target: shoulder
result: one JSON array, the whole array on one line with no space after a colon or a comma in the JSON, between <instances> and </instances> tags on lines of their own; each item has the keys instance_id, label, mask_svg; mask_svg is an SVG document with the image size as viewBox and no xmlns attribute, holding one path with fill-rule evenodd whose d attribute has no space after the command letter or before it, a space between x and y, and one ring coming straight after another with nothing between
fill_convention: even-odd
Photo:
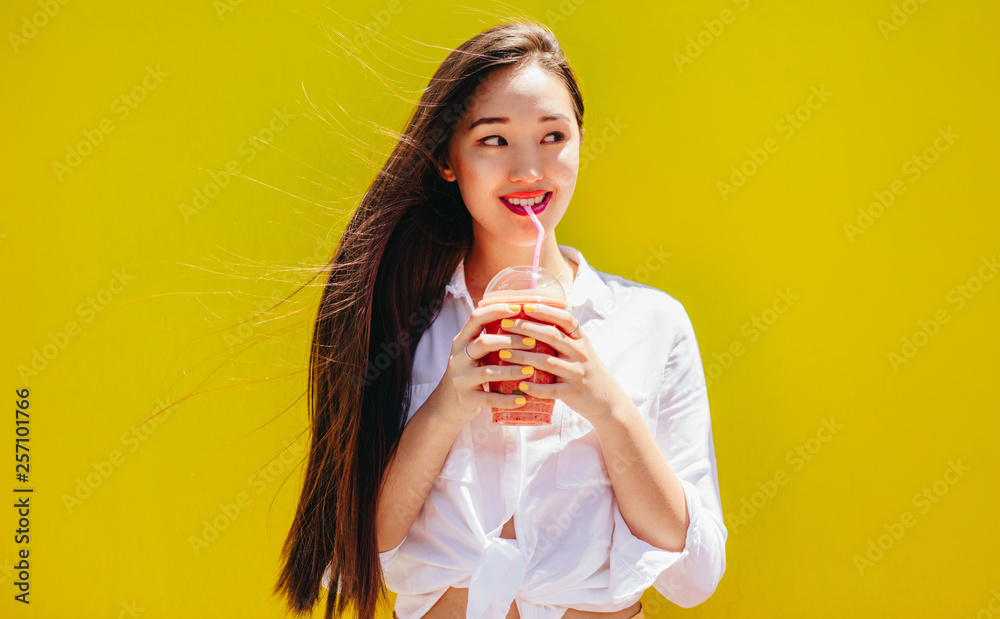
<instances>
[{"instance_id":1,"label":"shoulder","mask_svg":"<svg viewBox=\"0 0 1000 619\"><path fill-rule=\"evenodd\" d=\"M665 374L696 384L699 380L700 352L692 323L684 304L672 294L655 286L614 274L597 271L598 275L607 287L606 302L603 318L589 334L604 347L600 350L619 380L631 394L656 394L663 388Z\"/></svg>"},{"instance_id":2,"label":"shoulder","mask_svg":"<svg viewBox=\"0 0 1000 619\"><path fill-rule=\"evenodd\" d=\"M594 270L608 288L610 294L607 302L606 313L609 320L634 319L642 319L651 321L657 324L675 326L685 326L691 323L686 309L682 302L666 291L651 285L631 280L619 275Z\"/></svg>"}]
</instances>

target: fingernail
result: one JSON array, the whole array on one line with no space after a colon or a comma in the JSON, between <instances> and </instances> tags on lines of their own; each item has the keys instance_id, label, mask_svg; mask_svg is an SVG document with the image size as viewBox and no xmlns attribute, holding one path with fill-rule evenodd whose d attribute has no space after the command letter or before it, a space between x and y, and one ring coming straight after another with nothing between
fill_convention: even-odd
<instances>
[{"instance_id":1,"label":"fingernail","mask_svg":"<svg viewBox=\"0 0 1000 619\"><path fill-rule=\"evenodd\" d=\"M531 337L524 337L523 340L523 344L526 346L534 346L536 343L535 339Z\"/></svg>"},{"instance_id":2,"label":"fingernail","mask_svg":"<svg viewBox=\"0 0 1000 619\"><path fill-rule=\"evenodd\" d=\"M531 366L526 366L522 368L522 374L528 375L533 374L534 370L535 369Z\"/></svg>"},{"instance_id":3,"label":"fingernail","mask_svg":"<svg viewBox=\"0 0 1000 619\"><path fill-rule=\"evenodd\" d=\"M502 350L500 351L499 352L499 356L504 359L508 359L512 357L512 353L510 351L506 350Z\"/></svg>"},{"instance_id":4,"label":"fingernail","mask_svg":"<svg viewBox=\"0 0 1000 619\"><path fill-rule=\"evenodd\" d=\"M523 391L527 391L529 388L530 383L520 382L519 385L519 389Z\"/></svg>"},{"instance_id":5,"label":"fingernail","mask_svg":"<svg viewBox=\"0 0 1000 619\"><path fill-rule=\"evenodd\" d=\"M511 304L507 306L510 311L519 312L520 310L520 306L516 304Z\"/></svg>"},{"instance_id":6,"label":"fingernail","mask_svg":"<svg viewBox=\"0 0 1000 619\"><path fill-rule=\"evenodd\" d=\"M509 319L502 319L501 323L501 327L506 328L512 327L514 323L513 320Z\"/></svg>"},{"instance_id":7,"label":"fingernail","mask_svg":"<svg viewBox=\"0 0 1000 619\"><path fill-rule=\"evenodd\" d=\"M534 305L530 304L525 304L524 307L524 311L530 313L536 311L536 307Z\"/></svg>"},{"instance_id":8,"label":"fingernail","mask_svg":"<svg viewBox=\"0 0 1000 619\"><path fill-rule=\"evenodd\" d=\"M517 399L516 397L516 403L520 405L525 404L526 402L526 398L522 397L518 397Z\"/></svg>"}]
</instances>

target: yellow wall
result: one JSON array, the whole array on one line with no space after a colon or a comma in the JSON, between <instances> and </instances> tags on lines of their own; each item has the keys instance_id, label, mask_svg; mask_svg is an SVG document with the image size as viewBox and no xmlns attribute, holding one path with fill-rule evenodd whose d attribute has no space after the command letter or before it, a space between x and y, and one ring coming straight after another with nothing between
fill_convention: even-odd
<instances>
[{"instance_id":1,"label":"yellow wall","mask_svg":"<svg viewBox=\"0 0 1000 619\"><path fill-rule=\"evenodd\" d=\"M986 1L764 2L757 0L646 4L568 0L518 3L518 9L549 23L565 46L586 97L586 165L557 239L582 249L594 267L661 288L683 301L696 328L709 380L722 499L729 526L728 569L715 596L695 609L680 610L651 589L643 598L648 616L767 617L1000 617L996 488L1000 279L990 264L1000 249L997 189L998 4ZM494 22L495 4L480 13L463 3L409 1L336 3L257 1L161 3L11 0L0 7L0 103L4 125L0 235L5 423L6 505L22 497L13 488L30 486L30 606L16 602L16 509L0 509L0 615L31 617L277 617L282 609L270 592L300 478L291 464L303 454L305 359L316 286L261 320L254 314L291 292L330 251L355 202L392 145L373 125L399 130L444 51ZM14 479L16 389L30 387L30 475L27 484ZM360 38L354 25L369 23L381 37ZM129 433L152 413L174 403L138 433Z\"/></svg>"}]
</instances>

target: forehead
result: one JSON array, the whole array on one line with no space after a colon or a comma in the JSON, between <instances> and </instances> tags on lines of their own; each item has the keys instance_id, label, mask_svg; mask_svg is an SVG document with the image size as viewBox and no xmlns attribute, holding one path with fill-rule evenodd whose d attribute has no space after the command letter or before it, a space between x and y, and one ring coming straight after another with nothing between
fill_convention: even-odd
<instances>
[{"instance_id":1,"label":"forehead","mask_svg":"<svg viewBox=\"0 0 1000 619\"><path fill-rule=\"evenodd\" d=\"M539 117L548 114L562 114L570 118L574 118L572 99L564 83L550 72L535 65L529 65L518 69L507 67L494 70L477 91L463 120L462 130L466 130L477 119L485 116L494 117L510 117L512 123L523 122L537 123Z\"/></svg>"}]
</instances>

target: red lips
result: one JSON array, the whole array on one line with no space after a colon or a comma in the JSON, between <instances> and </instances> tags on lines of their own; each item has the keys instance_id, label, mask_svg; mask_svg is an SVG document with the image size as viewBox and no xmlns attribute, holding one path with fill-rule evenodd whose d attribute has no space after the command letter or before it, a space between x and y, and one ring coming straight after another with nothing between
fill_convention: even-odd
<instances>
[{"instance_id":1,"label":"red lips","mask_svg":"<svg viewBox=\"0 0 1000 619\"><path fill-rule=\"evenodd\" d=\"M544 193L548 193L545 199L541 202L531 207L533 213L537 215L537 214L542 212L551 200L552 194L548 192L541 192ZM528 216L525 207L512 205L503 199L502 198L498 200L511 211L519 215Z\"/></svg>"},{"instance_id":2,"label":"red lips","mask_svg":"<svg viewBox=\"0 0 1000 619\"><path fill-rule=\"evenodd\" d=\"M537 197L546 193L546 190L535 190L537 191L517 192L513 193L502 196L501 197L512 199L528 199Z\"/></svg>"}]
</instances>

